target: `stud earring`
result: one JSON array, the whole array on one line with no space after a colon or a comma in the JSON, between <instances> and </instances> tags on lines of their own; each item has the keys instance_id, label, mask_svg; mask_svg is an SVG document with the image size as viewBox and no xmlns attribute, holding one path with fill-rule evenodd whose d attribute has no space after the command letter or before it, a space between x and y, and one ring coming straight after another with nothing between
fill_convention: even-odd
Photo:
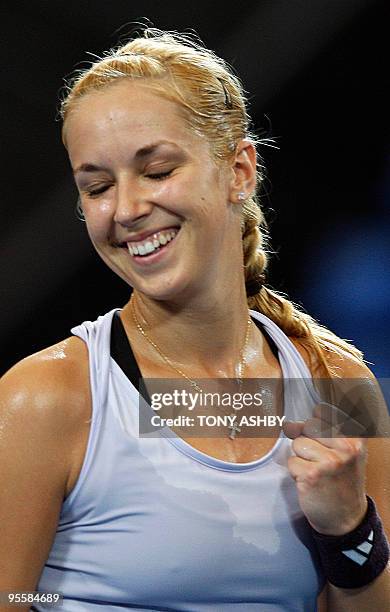
<instances>
[{"instance_id":1,"label":"stud earring","mask_svg":"<svg viewBox=\"0 0 390 612\"><path fill-rule=\"evenodd\" d=\"M237 195L238 202L239 201L241 201L245 200L246 196L245 192L239 192Z\"/></svg>"}]
</instances>

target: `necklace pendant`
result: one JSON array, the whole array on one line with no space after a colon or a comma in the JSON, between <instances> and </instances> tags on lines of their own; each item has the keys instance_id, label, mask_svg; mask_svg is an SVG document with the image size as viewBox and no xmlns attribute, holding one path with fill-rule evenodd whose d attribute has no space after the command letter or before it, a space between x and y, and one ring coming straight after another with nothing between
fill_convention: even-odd
<instances>
[{"instance_id":1,"label":"necklace pendant","mask_svg":"<svg viewBox=\"0 0 390 612\"><path fill-rule=\"evenodd\" d=\"M241 431L241 427L239 427L234 421L233 424L228 427L229 431L230 429L229 439L233 440L236 438L236 434L239 434ZM229 415L232 416L237 416L235 415Z\"/></svg>"}]
</instances>

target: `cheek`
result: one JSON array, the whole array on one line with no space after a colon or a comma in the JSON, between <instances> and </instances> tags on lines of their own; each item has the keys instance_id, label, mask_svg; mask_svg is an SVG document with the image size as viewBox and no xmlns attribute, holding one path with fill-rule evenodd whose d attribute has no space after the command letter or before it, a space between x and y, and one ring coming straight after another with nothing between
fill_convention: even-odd
<instances>
[{"instance_id":1,"label":"cheek","mask_svg":"<svg viewBox=\"0 0 390 612\"><path fill-rule=\"evenodd\" d=\"M193 213L194 201L196 197L195 186L190 180L180 177L180 180L170 182L168 181L156 187L150 195L151 199L160 207L167 212L182 219L185 218L188 220L192 219Z\"/></svg>"},{"instance_id":2,"label":"cheek","mask_svg":"<svg viewBox=\"0 0 390 612\"><path fill-rule=\"evenodd\" d=\"M112 208L109 202L102 200L104 201L90 203L83 205L84 216L86 221L87 229L91 239L98 240L106 236L107 232L111 225L112 215Z\"/></svg>"}]
</instances>

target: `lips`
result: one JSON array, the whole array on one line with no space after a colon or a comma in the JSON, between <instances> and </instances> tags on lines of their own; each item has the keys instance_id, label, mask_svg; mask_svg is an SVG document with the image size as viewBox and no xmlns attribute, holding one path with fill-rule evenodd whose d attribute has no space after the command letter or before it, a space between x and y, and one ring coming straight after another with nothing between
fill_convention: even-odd
<instances>
[{"instance_id":1,"label":"lips","mask_svg":"<svg viewBox=\"0 0 390 612\"><path fill-rule=\"evenodd\" d=\"M171 228L167 229L161 230L150 235L142 241L131 241L127 243L128 250L131 256L144 257L152 253L161 249L175 238L180 228Z\"/></svg>"}]
</instances>

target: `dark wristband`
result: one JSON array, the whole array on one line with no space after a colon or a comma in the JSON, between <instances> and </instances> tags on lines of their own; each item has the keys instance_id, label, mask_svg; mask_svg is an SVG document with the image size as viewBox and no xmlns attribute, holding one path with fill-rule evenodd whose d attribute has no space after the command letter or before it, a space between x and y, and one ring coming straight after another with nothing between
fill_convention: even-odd
<instances>
[{"instance_id":1,"label":"dark wristband","mask_svg":"<svg viewBox=\"0 0 390 612\"><path fill-rule=\"evenodd\" d=\"M385 568L389 559L389 544L383 529L382 523L373 500L367 495L368 506L366 514L361 524L351 532L341 536L336 536L321 534L312 528L312 534L315 540L325 574L330 583L340 588L356 588L364 586L373 581Z\"/></svg>"}]
</instances>

